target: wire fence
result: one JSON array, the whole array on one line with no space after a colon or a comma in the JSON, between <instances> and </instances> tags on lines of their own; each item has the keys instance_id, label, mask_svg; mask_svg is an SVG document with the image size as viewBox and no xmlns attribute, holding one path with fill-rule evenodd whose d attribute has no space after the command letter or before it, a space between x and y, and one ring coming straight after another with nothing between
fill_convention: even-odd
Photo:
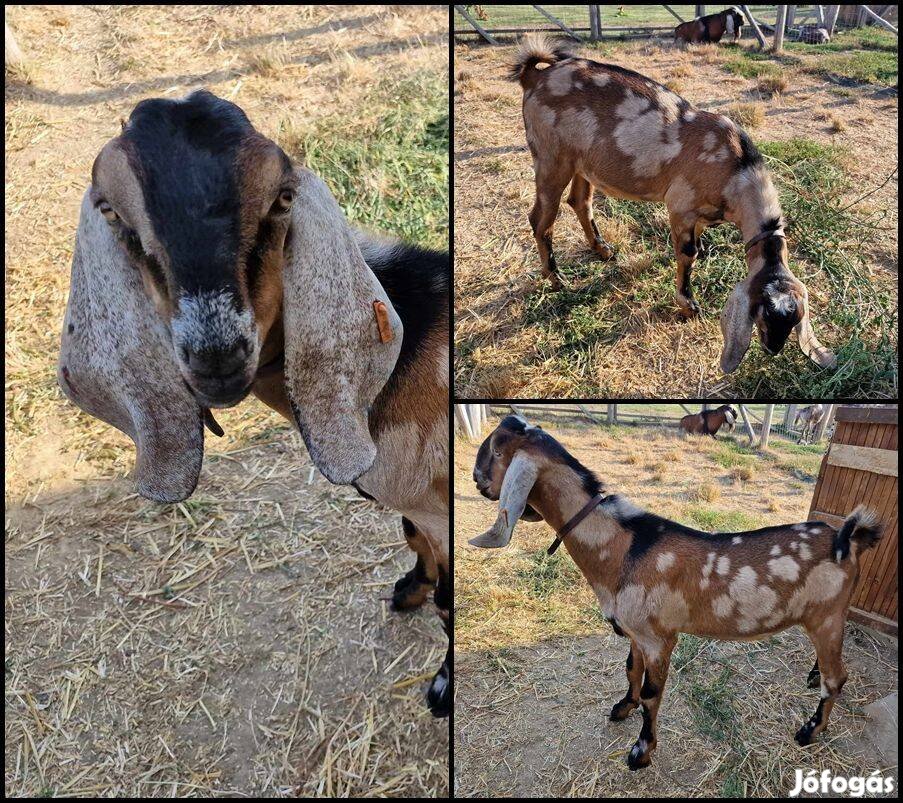
<instances>
[{"instance_id":1,"label":"wire fence","mask_svg":"<svg viewBox=\"0 0 903 803\"><path fill-rule=\"evenodd\" d=\"M671 36L678 22L691 20L696 16L721 10L724 6L676 5L515 5L486 4L482 5L456 5L454 36L465 39L475 36L493 40L509 38L532 31L550 31L565 35L576 34L577 38L593 41L605 38L636 38L654 36ZM855 27L871 22L862 6L841 6L834 29ZM816 22L816 6L791 6L786 26L788 31ZM778 5L749 5L748 8L759 25L773 33L778 13ZM896 21L897 5L871 6L879 16ZM744 36L753 36L748 26L744 26Z\"/></svg>"}]
</instances>

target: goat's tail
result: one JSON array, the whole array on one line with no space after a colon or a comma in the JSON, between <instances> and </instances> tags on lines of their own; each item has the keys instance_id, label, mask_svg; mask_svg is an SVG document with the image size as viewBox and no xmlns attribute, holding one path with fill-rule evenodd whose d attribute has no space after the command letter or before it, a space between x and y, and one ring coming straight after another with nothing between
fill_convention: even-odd
<instances>
[{"instance_id":1,"label":"goat's tail","mask_svg":"<svg viewBox=\"0 0 903 803\"><path fill-rule=\"evenodd\" d=\"M858 505L846 519L834 538L833 543L833 550L836 561L839 562L849 557L851 545L856 547L855 553L871 548L881 538L882 528L874 511L868 509L863 505Z\"/></svg>"},{"instance_id":2,"label":"goat's tail","mask_svg":"<svg viewBox=\"0 0 903 803\"><path fill-rule=\"evenodd\" d=\"M540 33L532 33L527 35L521 40L516 58L509 71L509 78L514 81L519 81L524 89L531 88L539 72L535 67L539 64L545 64L552 65L573 55L564 42L557 42Z\"/></svg>"}]
</instances>

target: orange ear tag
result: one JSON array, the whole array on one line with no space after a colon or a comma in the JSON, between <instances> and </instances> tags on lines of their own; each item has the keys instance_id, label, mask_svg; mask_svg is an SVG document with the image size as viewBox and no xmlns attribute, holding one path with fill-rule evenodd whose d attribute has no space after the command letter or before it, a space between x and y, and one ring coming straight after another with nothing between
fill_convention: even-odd
<instances>
[{"instance_id":1,"label":"orange ear tag","mask_svg":"<svg viewBox=\"0 0 903 803\"><path fill-rule=\"evenodd\" d=\"M388 343L394 341L394 335L389 318L388 310L384 302L377 300L372 303L379 333L379 338L382 343Z\"/></svg>"}]
</instances>

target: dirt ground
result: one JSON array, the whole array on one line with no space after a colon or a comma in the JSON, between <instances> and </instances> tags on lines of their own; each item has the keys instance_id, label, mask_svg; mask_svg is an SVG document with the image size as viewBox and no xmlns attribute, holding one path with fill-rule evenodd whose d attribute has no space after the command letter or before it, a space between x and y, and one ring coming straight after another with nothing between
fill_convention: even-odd
<instances>
[{"instance_id":1,"label":"dirt ground","mask_svg":"<svg viewBox=\"0 0 903 803\"><path fill-rule=\"evenodd\" d=\"M684 323L672 309L658 310L655 305L673 294L673 259L669 250L667 283L655 283L646 308L622 309L618 300L648 283L651 258L645 235L621 219L606 218L604 201L596 201L596 220L605 238L616 246L617 262L604 264L589 253L573 212L563 202L554 233L557 260L574 268L578 288L603 271L608 298L599 298L591 315L610 318L621 334L613 344L607 341L570 368L555 363L561 344L552 335L545 340L537 311L556 297L539 280L539 260L526 217L534 200L533 169L524 138L519 84L506 80L507 66L513 60L514 45L455 44L455 163L456 389L463 398L550 398L570 395L621 398L751 396L758 380L726 377L718 369L721 341L717 309L706 310L704 318ZM768 97L757 92L755 79L729 73L721 65L732 56L723 49L699 53L676 48L670 43L642 42L608 45L601 51L583 50L590 58L620 64L666 84L700 108L722 112L739 101L763 105L764 123L750 130L754 138L786 141L802 137L824 144L841 146L852 156L843 164L852 186L844 198L852 202L880 184L897 166L897 99L894 91L873 86L845 87L822 76L793 72L785 92ZM897 180L895 175L858 207L863 215L881 209L880 229L868 238L866 268L876 291L881 287L896 300L897 244ZM823 342L843 343L845 331L817 313L831 304L831 288L817 265L799 265L815 311L814 324ZM663 230L651 248L670 250L664 206L651 204L650 218ZM712 260L695 268L699 284L705 285ZM840 116L849 123L843 133L832 130L831 116ZM800 389L786 388L771 395L791 396ZM767 387L769 362L759 368ZM575 327L564 337L581 338ZM568 314L568 301L556 302ZM802 372L812 369L802 360Z\"/></svg>"},{"instance_id":2,"label":"dirt ground","mask_svg":"<svg viewBox=\"0 0 903 803\"><path fill-rule=\"evenodd\" d=\"M227 436L209 440L198 491L182 504L159 506L138 498L128 477L136 453L129 439L65 403L56 387L55 368L79 206L95 155L139 100L154 96L179 97L200 85L241 105L259 131L277 139L293 126L305 131L326 115L376 113L369 101L377 83L448 70L447 8L439 6L168 6L19 6L6 10L29 64L6 80L6 627L5 790L7 796L256 796L341 795L444 796L448 789L449 724L430 716L423 701L426 684L443 659L446 641L431 605L410 615L392 614L386 601L394 581L413 564L396 515L362 500L352 490L330 486L314 469L287 424L254 400L217 417Z\"/></svg>"},{"instance_id":3,"label":"dirt ground","mask_svg":"<svg viewBox=\"0 0 903 803\"><path fill-rule=\"evenodd\" d=\"M567 555L554 565L541 555L553 537L546 524L521 522L509 547L499 551L471 549L466 542L494 521L495 506L477 494L470 477L477 446L458 439L455 458L456 673L455 790L460 796L727 797L784 796L793 786L794 768L866 774L874 770L897 771L877 764L863 707L896 690L897 641L848 623L844 655L850 676L827 730L816 744L802 751L792 739L797 728L816 709L818 694L805 686L814 651L803 633L795 628L764 641L745 643L712 642L683 635L675 653L659 718L659 743L650 769L629 772L624 761L641 725L637 712L620 724L608 721L609 708L624 694L626 644L602 619L594 596ZM685 441L669 429L567 426L533 415L530 423L541 423L609 487L658 513L692 523L702 485L718 487L708 505L714 512L745 511L759 526L806 519L815 476L780 461L760 461L747 481L722 464L725 448L702 438Z\"/></svg>"}]
</instances>

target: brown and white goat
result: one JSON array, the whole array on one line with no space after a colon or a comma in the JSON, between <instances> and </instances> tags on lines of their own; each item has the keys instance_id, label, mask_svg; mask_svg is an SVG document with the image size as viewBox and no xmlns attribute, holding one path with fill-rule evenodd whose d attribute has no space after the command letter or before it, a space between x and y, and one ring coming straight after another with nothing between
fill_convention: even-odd
<instances>
[{"instance_id":1,"label":"brown and white goat","mask_svg":"<svg viewBox=\"0 0 903 803\"><path fill-rule=\"evenodd\" d=\"M181 100L152 99L139 102L119 135L105 145L95 161L81 208L58 372L60 387L73 403L129 435L137 445L136 482L142 496L165 503L185 499L195 490L203 457L204 425L222 435L209 409L234 406L252 393L298 428L314 464L334 484L352 484L360 493L400 512L407 542L417 556L415 567L397 582L392 604L399 609L420 605L432 590L447 633L451 633L448 546L448 304L450 277L448 255L370 238L352 230L323 180L291 161L277 145L255 130L240 107L200 90ZM451 703L451 649L429 688L428 704L435 715L448 715Z\"/></svg>"},{"instance_id":2,"label":"brown and white goat","mask_svg":"<svg viewBox=\"0 0 903 803\"><path fill-rule=\"evenodd\" d=\"M815 646L817 660L807 679L810 687L820 684L821 696L816 712L794 735L799 745L808 745L823 728L847 677L841 657L844 626L862 552L880 539L880 528L872 514L858 506L838 530L818 520L742 532L712 533L699 531L641 510L619 494L604 495L600 481L549 434L516 416L507 416L479 448L473 475L480 494L499 503L498 518L491 528L469 542L489 549L507 546L518 518L542 519L559 535L550 551L561 541L593 589L615 632L631 640L627 663L628 691L611 711L611 720L623 720L641 704L643 720L639 737L626 759L631 770L647 766L657 743L656 719L665 686L671 653L681 632L721 640L747 640L761 638L799 624Z\"/></svg>"},{"instance_id":3,"label":"brown and white goat","mask_svg":"<svg viewBox=\"0 0 903 803\"><path fill-rule=\"evenodd\" d=\"M552 246L552 234L563 191L570 181L569 205L574 209L590 247L603 258L613 257L613 248L602 239L591 212L594 188L616 198L664 202L669 212L672 241L677 260L677 303L681 314L689 318L701 312L691 290L691 271L700 248L703 229L729 220L740 228L746 243L747 277L736 285L727 300L720 320L724 341L720 367L727 373L736 369L749 346L754 326L765 352L777 355L793 330L803 351L821 366L834 366L835 356L818 342L810 325L807 289L789 270L782 213L777 194L763 160L746 133L725 116L700 110L662 85L622 67L579 58L540 36L526 36L510 75L523 87L523 119L535 172L536 198L529 218L541 259L542 275L560 288Z\"/></svg>"},{"instance_id":4,"label":"brown and white goat","mask_svg":"<svg viewBox=\"0 0 903 803\"><path fill-rule=\"evenodd\" d=\"M675 29L675 40L693 44L710 43L718 43L725 34L731 37L733 42L738 42L742 35L743 15L737 7L732 7L715 14L706 15L680 24Z\"/></svg>"},{"instance_id":5,"label":"brown and white goat","mask_svg":"<svg viewBox=\"0 0 903 803\"><path fill-rule=\"evenodd\" d=\"M794 421L794 425L798 425L801 421L803 425L797 443L806 443L815 433L826 411L825 405L819 403L802 408L797 411Z\"/></svg>"},{"instance_id":6,"label":"brown and white goat","mask_svg":"<svg viewBox=\"0 0 903 803\"><path fill-rule=\"evenodd\" d=\"M714 440L720 428L726 425L729 431L733 431L737 417L737 411L730 405L723 405L713 410L704 410L699 413L687 415L681 418L679 422L680 428L688 434L710 435Z\"/></svg>"}]
</instances>

